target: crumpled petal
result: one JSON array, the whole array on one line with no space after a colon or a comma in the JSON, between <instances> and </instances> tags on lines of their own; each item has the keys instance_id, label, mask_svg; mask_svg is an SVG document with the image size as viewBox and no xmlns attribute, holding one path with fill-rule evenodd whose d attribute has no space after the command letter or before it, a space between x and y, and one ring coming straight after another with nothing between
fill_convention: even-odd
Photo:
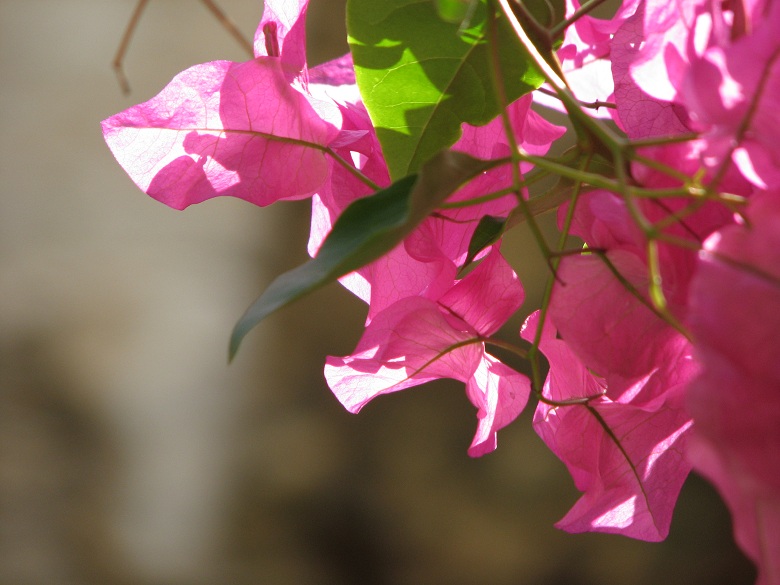
<instances>
[{"instance_id":1,"label":"crumpled petal","mask_svg":"<svg viewBox=\"0 0 780 585\"><path fill-rule=\"evenodd\" d=\"M102 123L104 138L118 161L138 186L154 198L176 209L182 209L216 196L234 196L262 206L283 199L299 199L311 195L325 180L328 170L326 158L320 148L336 137L337 129L320 118L304 96L287 84L277 59L258 59L244 63L220 61L195 66L177 75L162 92L150 100L109 118Z\"/></svg>"},{"instance_id":2,"label":"crumpled petal","mask_svg":"<svg viewBox=\"0 0 780 585\"><path fill-rule=\"evenodd\" d=\"M606 532L654 542L663 540L668 534L673 508L690 467L684 455L685 439L691 423L681 410L660 408L653 412L602 398L592 401L590 410L583 406L550 407L540 405L534 417L534 428L552 451L565 463L577 486L584 494L556 526L569 532Z\"/></svg>"},{"instance_id":3,"label":"crumpled petal","mask_svg":"<svg viewBox=\"0 0 780 585\"><path fill-rule=\"evenodd\" d=\"M495 248L475 269L439 298L439 304L471 326L476 332L485 337L491 336L517 311L524 301L524 292L518 277L512 268L499 252Z\"/></svg>"},{"instance_id":4,"label":"crumpled petal","mask_svg":"<svg viewBox=\"0 0 780 585\"><path fill-rule=\"evenodd\" d=\"M569 346L592 371L608 378L610 398L615 400L624 392L631 392L637 401L636 390L642 388L647 400L656 400L650 391L664 394L664 384L676 385L693 373L686 368L671 371L659 366L670 363L689 363L681 360L693 350L685 337L651 309L648 293L649 279L646 248L642 234L630 218L624 201L614 194L597 191L580 198L571 231L583 238L591 249L600 249L600 253L567 256L561 260L549 310L549 317ZM672 309L684 315L689 280L695 263L695 253L680 246L659 245L664 293ZM700 215L690 216L685 227L675 228L689 236L709 233L721 216L703 207ZM670 211L647 208L647 215L654 221L663 219ZM615 272L626 282L619 280Z\"/></svg>"},{"instance_id":5,"label":"crumpled petal","mask_svg":"<svg viewBox=\"0 0 780 585\"><path fill-rule=\"evenodd\" d=\"M478 427L468 452L471 457L478 457L495 450L497 446L497 431L511 423L524 409L530 394L530 381L528 377L513 370L488 354L484 354L481 360L479 366L467 383L466 388L467 395L472 403L477 408Z\"/></svg>"},{"instance_id":6,"label":"crumpled petal","mask_svg":"<svg viewBox=\"0 0 780 585\"><path fill-rule=\"evenodd\" d=\"M441 378L453 378L466 382L478 367L483 351L481 343L469 343L450 352L446 349L476 337L465 323L457 330L440 310L435 302L421 297L408 297L397 302L377 316L367 327L353 354L343 358L329 356L326 361L325 377L331 389L339 400L350 412L357 413L368 402L379 395L400 390Z\"/></svg>"},{"instance_id":7,"label":"crumpled petal","mask_svg":"<svg viewBox=\"0 0 780 585\"><path fill-rule=\"evenodd\" d=\"M780 149L776 138L780 130L777 113L780 105L780 38L777 33L780 22L780 5L773 3L770 7L766 18L757 24L753 32L731 43L712 46L691 64L684 86L686 103L692 116L705 131L703 137L709 144L704 160L711 168L719 165L729 156L747 179L760 188L775 189L780 183Z\"/></svg>"},{"instance_id":8,"label":"crumpled petal","mask_svg":"<svg viewBox=\"0 0 780 585\"><path fill-rule=\"evenodd\" d=\"M410 296L398 300L377 314L368 324L353 354L345 357L327 357L324 376L339 401L351 412L355 413L376 396L401 390L439 378L451 378L466 383L467 396L478 409L478 428L468 454L478 456L495 449L497 431L516 418L527 402L530 389L528 378L506 366L485 352L484 336L492 334L517 310L523 299L523 289L514 271L494 247L483 261L460 281L451 281L449 289L437 298Z\"/></svg>"},{"instance_id":9,"label":"crumpled petal","mask_svg":"<svg viewBox=\"0 0 780 585\"><path fill-rule=\"evenodd\" d=\"M660 541L667 536L675 502L690 468L683 452L691 422L681 405L682 385L666 393L664 401L641 405L632 404L626 394L614 401L607 396L606 381L592 374L562 339L558 339L554 327L547 323L539 347L551 365L543 391L545 398L556 402L590 397L589 404L553 405L540 401L534 416L534 429L548 446L566 465L578 489L585 493L556 526L570 532L592 531L614 533L649 541ZM522 337L532 342L538 326L539 311L528 318L522 332Z\"/></svg>"}]
</instances>

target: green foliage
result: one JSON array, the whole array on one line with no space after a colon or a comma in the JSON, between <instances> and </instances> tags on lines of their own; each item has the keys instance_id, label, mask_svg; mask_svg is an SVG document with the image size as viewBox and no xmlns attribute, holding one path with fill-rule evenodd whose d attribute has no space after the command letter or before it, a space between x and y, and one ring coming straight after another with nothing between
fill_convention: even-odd
<instances>
[{"instance_id":1,"label":"green foliage","mask_svg":"<svg viewBox=\"0 0 780 585\"><path fill-rule=\"evenodd\" d=\"M347 25L358 85L382 146L393 180L417 171L423 163L442 149L453 145L460 138L460 124L484 125L500 113L500 105L493 89L491 55L487 39L488 0L478 0L473 15L461 24L438 17L436 3L432 0L349 0L347 8ZM509 100L513 101L541 85L542 79L522 45L505 21L498 20L497 52L502 80ZM462 4L449 0L447 4Z\"/></svg>"}]
</instances>

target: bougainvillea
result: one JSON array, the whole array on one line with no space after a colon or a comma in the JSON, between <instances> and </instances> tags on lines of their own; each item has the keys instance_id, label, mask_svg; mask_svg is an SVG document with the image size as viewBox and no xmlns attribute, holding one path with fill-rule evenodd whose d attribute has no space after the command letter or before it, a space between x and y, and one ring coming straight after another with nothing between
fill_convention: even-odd
<instances>
[{"instance_id":1,"label":"bougainvillea","mask_svg":"<svg viewBox=\"0 0 780 585\"><path fill-rule=\"evenodd\" d=\"M459 380L477 411L478 425L468 453L477 457L496 449L498 430L513 422L531 398L538 401L532 425L550 449L565 464L582 496L557 526L570 532L603 531L655 542L667 536L678 491L692 467L713 482L732 512L737 543L758 566L761 585L780 584L780 349L774 338L780 325L780 159L777 143L780 4L768 1L625 0L608 19L590 14L601 2L566 1L562 14L536 4L505 0L348 0L349 55L309 69L306 59L305 18L308 0L268 0L254 40L255 58L245 63L215 62L198 65L178 75L157 97L103 121L103 136L117 159L140 189L176 210L224 194L259 205L312 197L310 261L275 280L237 323L231 342L231 357L244 335L270 312L336 279L367 304L365 330L351 356L327 358L324 376L338 400L353 413L378 396L444 377ZM514 344L494 335L524 304L524 288L504 254L503 234L521 224L528 226L551 269L541 307L522 307L529 316ZM535 217L558 210L559 241L547 242ZM527 360L526 372L515 371L490 352L496 345ZM568 114L568 128L550 123L535 102Z\"/></svg>"}]
</instances>

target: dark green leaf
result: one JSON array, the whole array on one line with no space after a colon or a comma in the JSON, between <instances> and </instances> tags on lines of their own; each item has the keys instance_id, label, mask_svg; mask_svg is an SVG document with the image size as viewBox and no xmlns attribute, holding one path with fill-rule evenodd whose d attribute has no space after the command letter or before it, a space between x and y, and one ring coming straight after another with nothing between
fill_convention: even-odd
<instances>
[{"instance_id":1,"label":"dark green leaf","mask_svg":"<svg viewBox=\"0 0 780 585\"><path fill-rule=\"evenodd\" d=\"M474 13L462 30L457 23L446 22L437 16L435 1L429 0L348 0L347 25L358 85L378 135L391 175L395 179L417 171L423 163L440 150L454 144L460 136L462 123L484 125L499 114L499 103L493 90L490 52L487 41L487 0L478 0ZM501 71L509 101L513 100L541 85L542 79L507 23L500 19L498 29L498 51Z\"/></svg>"},{"instance_id":2,"label":"dark green leaf","mask_svg":"<svg viewBox=\"0 0 780 585\"><path fill-rule=\"evenodd\" d=\"M468 254L464 265L471 263L477 255L484 249L498 240L504 232L504 228L506 223L506 219L487 215L481 218L469 243Z\"/></svg>"},{"instance_id":3,"label":"dark green leaf","mask_svg":"<svg viewBox=\"0 0 780 585\"><path fill-rule=\"evenodd\" d=\"M440 204L463 184L489 167L491 162L476 159L462 153L443 151L424 165L419 175L406 177L373 195L354 202L339 217L315 258L296 268L277 277L265 291L250 307L237 323L231 336L229 352L230 360L235 355L242 340L249 331L271 313L344 275L361 267L389 252L399 243Z\"/></svg>"}]
</instances>

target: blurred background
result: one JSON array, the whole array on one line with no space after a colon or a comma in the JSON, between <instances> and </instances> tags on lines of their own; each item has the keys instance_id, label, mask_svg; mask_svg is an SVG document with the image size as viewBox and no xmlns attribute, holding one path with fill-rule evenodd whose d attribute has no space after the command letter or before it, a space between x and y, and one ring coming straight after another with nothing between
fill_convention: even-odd
<instances>
[{"instance_id":1,"label":"blurred background","mask_svg":"<svg viewBox=\"0 0 780 585\"><path fill-rule=\"evenodd\" d=\"M250 335L232 366L226 364L227 338L234 322L275 275L304 261L309 208L306 201L260 209L238 200L218 199L176 213L139 192L115 162L101 139L99 121L156 94L175 74L193 64L217 59L244 60L248 57L198 0L150 0L124 62L133 93L123 97L110 65L136 0L0 0L0 490L0 585L411 584L563 585L627 584L750 585L754 571L731 542L729 516L711 487L692 476L681 495L668 541L651 545L608 535L567 535L552 526L579 497L565 470L532 432L529 412L501 434L498 451L476 461L465 455L477 421L461 385L441 382L378 399L357 416L348 414L329 393L321 374L324 356L349 354L360 334L365 309L336 285L271 317ZM312 0L309 19L309 60L313 65L346 52L343 0ZM543 264L530 253L528 234L513 233L514 262L529 287L528 313L540 291L530 286ZM257 0L220 0L220 4L250 40L263 8ZM506 336L516 336L522 315L508 325Z\"/></svg>"}]
</instances>

